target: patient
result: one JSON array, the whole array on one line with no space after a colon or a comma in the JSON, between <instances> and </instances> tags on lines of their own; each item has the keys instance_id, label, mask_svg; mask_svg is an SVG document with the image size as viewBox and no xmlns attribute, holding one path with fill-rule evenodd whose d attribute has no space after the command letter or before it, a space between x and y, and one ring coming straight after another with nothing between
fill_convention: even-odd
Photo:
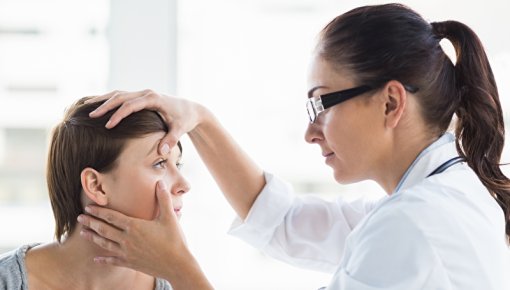
<instances>
[{"instance_id":1,"label":"patient","mask_svg":"<svg viewBox=\"0 0 510 290\"><path fill-rule=\"evenodd\" d=\"M57 241L47 244L38 244L26 245L0 257L0 289L171 289L169 282L127 268L104 265L94 263L93 258L97 256L108 256L108 252L80 237L81 224L77 223L77 218L87 204L96 204L114 209L130 216L146 219L154 219L159 213L155 192L156 184L160 179L165 183L171 194L175 212L179 217L182 204L181 196L189 190L189 186L179 171L182 148L180 143L166 155L159 155L157 148L159 141L168 129L159 115L152 111L145 110L132 114L113 129L105 129L105 124L112 113L97 119L89 118L88 114L102 103L83 104L88 98L83 98L73 105L66 113L63 121L57 125L52 134L48 157L47 172L48 189L56 224L55 236Z\"/></svg>"}]
</instances>

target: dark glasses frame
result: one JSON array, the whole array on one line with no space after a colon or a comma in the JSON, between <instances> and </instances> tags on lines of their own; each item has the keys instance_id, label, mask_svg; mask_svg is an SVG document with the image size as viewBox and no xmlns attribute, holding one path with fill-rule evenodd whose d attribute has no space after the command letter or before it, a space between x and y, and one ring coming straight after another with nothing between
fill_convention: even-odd
<instances>
[{"instance_id":1,"label":"dark glasses frame","mask_svg":"<svg viewBox=\"0 0 510 290\"><path fill-rule=\"evenodd\" d=\"M310 123L314 123L320 113L329 108L333 106L341 103L355 97L372 90L376 89L377 87L365 85L360 86L344 90L333 92L318 96L309 98L307 101L306 105L308 113L310 119ZM408 85L404 85L404 88L411 93L414 93L418 91L418 88L413 86Z\"/></svg>"}]
</instances>

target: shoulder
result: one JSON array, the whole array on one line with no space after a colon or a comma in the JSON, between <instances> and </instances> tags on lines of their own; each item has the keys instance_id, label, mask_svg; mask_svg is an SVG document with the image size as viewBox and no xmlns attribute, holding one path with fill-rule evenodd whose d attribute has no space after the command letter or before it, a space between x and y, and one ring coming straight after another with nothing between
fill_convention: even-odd
<instances>
[{"instance_id":1,"label":"shoulder","mask_svg":"<svg viewBox=\"0 0 510 290\"><path fill-rule=\"evenodd\" d=\"M387 211L396 209L406 216L423 231L428 233L447 230L449 234L464 234L460 230L462 226L471 225L475 226L474 219L490 228L495 229L494 224L502 226L504 221L500 207L487 189L471 169L464 167L427 178L418 184L405 190L387 204Z\"/></svg>"},{"instance_id":2,"label":"shoulder","mask_svg":"<svg viewBox=\"0 0 510 290\"><path fill-rule=\"evenodd\" d=\"M173 289L168 281L165 280L160 278L156 278L156 285L155 290L171 290Z\"/></svg>"},{"instance_id":3,"label":"shoulder","mask_svg":"<svg viewBox=\"0 0 510 290\"><path fill-rule=\"evenodd\" d=\"M412 187L391 196L379 204L363 222L353 235L353 244L376 244L376 247L382 250L387 247L386 253L395 255L394 251L401 253L403 249L407 249L409 257L415 257L419 255L436 255L438 248L450 243L468 239L471 232L484 233L490 234L500 229L490 225L501 220L501 212L494 200L483 186L479 186L478 181L467 180L452 183L451 179L456 179L460 176L470 176L465 172L444 173L435 178L429 178ZM405 255L401 257L405 259Z\"/></svg>"},{"instance_id":4,"label":"shoulder","mask_svg":"<svg viewBox=\"0 0 510 290\"><path fill-rule=\"evenodd\" d=\"M15 250L0 255L0 283L1 289L25 289L26 285L26 273L24 263L25 255L28 250L35 245L24 245Z\"/></svg>"},{"instance_id":5,"label":"shoulder","mask_svg":"<svg viewBox=\"0 0 510 290\"><path fill-rule=\"evenodd\" d=\"M445 226L444 220L458 216L475 215L482 213L492 213L499 214L500 208L495 201L486 188L480 181L474 172L467 165L453 170L427 178L417 184L398 193L392 196L385 201L383 206L379 207L376 217L392 218L392 212L396 211L399 214L404 215L417 225L426 226L434 222L440 222L436 225Z\"/></svg>"},{"instance_id":6,"label":"shoulder","mask_svg":"<svg viewBox=\"0 0 510 290\"><path fill-rule=\"evenodd\" d=\"M25 255L26 251L30 248L30 245L25 245L6 253L0 255L0 269L3 271L0 271L0 277L11 276L19 276L25 271L22 271L23 262Z\"/></svg>"},{"instance_id":7,"label":"shoulder","mask_svg":"<svg viewBox=\"0 0 510 290\"><path fill-rule=\"evenodd\" d=\"M426 241L426 236L429 231L445 230L449 225L444 222L453 215L458 202L457 200L462 193L456 191L439 184L426 181L389 197L378 205L367 218L360 230L359 236L377 239L383 237L390 238L394 237L400 239L404 238L410 241L415 241L417 246Z\"/></svg>"}]
</instances>

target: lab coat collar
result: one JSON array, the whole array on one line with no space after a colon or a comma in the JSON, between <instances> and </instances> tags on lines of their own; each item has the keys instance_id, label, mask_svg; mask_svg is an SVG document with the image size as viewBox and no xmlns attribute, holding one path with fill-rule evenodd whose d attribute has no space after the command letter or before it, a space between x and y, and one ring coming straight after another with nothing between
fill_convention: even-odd
<instances>
[{"instance_id":1,"label":"lab coat collar","mask_svg":"<svg viewBox=\"0 0 510 290\"><path fill-rule=\"evenodd\" d=\"M418 183L424 179L438 167L446 161L458 155L455 144L455 138L453 134L449 133L445 133L440 138L423 150L413 162L403 176L392 194L397 194L410 187Z\"/></svg>"}]
</instances>

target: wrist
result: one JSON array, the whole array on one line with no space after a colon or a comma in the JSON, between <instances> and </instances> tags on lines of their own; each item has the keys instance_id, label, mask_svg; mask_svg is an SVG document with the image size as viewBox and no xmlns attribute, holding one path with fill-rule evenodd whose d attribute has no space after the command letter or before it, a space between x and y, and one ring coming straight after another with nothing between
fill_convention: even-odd
<instances>
[{"instance_id":1,"label":"wrist","mask_svg":"<svg viewBox=\"0 0 510 290\"><path fill-rule=\"evenodd\" d=\"M177 290L184 289L209 290L214 289L203 272L201 268L196 260L186 247L179 259L172 261L173 266L168 268L172 271L169 274L168 280L171 284L173 289Z\"/></svg>"},{"instance_id":2,"label":"wrist","mask_svg":"<svg viewBox=\"0 0 510 290\"><path fill-rule=\"evenodd\" d=\"M210 129L217 121L213 113L209 109L202 105L198 103L193 103L194 108L193 109L196 115L196 124L193 130L189 131L190 137L203 135L204 132L208 132Z\"/></svg>"},{"instance_id":3,"label":"wrist","mask_svg":"<svg viewBox=\"0 0 510 290\"><path fill-rule=\"evenodd\" d=\"M210 110L206 107L203 105L198 103L194 103L196 115L197 115L197 127L206 125L210 123L214 120L214 116Z\"/></svg>"}]
</instances>

